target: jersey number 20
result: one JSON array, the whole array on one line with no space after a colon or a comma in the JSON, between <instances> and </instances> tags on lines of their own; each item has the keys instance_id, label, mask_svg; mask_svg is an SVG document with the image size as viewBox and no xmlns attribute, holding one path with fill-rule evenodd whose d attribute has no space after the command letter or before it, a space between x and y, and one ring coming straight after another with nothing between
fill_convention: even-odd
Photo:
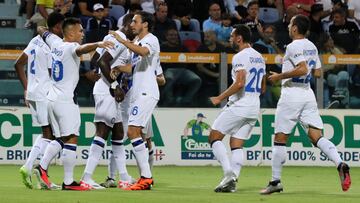
<instances>
[{"instance_id":1,"label":"jersey number 20","mask_svg":"<svg viewBox=\"0 0 360 203\"><path fill-rule=\"evenodd\" d=\"M264 69L259 69L258 71L255 67L250 69L250 74L249 78L251 78L250 80L245 87L245 92L255 92L260 93L261 91L261 81L262 77L264 74ZM254 88L254 84L255 82L255 86Z\"/></svg>"}]
</instances>

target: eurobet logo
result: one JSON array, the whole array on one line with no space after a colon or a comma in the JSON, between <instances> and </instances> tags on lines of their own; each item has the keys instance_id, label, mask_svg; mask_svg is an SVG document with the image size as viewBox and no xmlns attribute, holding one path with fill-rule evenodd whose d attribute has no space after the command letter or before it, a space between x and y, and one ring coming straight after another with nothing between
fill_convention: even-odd
<instances>
[{"instance_id":1,"label":"eurobet logo","mask_svg":"<svg viewBox=\"0 0 360 203\"><path fill-rule=\"evenodd\" d=\"M21 114L21 111L19 116L18 114L6 113L0 114L0 147L13 147L17 145L28 147L31 147L33 144L33 136L40 134L42 134L41 128L32 125L32 119L30 114ZM78 146L90 146L92 142L94 134L91 133L91 129L89 125L93 125L94 114L90 113L81 113L81 120L80 133L78 141ZM164 147L164 143L159 130L158 126L154 117L152 117L153 136L152 140L156 147ZM125 144L126 145L130 143L128 140ZM110 138L107 144L110 145Z\"/></svg>"},{"instance_id":2,"label":"eurobet logo","mask_svg":"<svg viewBox=\"0 0 360 203\"><path fill-rule=\"evenodd\" d=\"M214 159L214 154L213 156L212 150L209 143L208 142L208 136L188 136L190 137L185 137L181 138L181 158L186 160L193 159L197 160L199 159L206 160L210 160Z\"/></svg>"}]
</instances>

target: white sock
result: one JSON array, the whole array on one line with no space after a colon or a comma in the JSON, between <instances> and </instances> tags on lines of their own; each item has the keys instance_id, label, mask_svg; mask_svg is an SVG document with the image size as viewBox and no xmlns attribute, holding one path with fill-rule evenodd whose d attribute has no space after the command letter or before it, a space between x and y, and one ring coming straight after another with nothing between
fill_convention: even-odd
<instances>
[{"instance_id":1,"label":"white sock","mask_svg":"<svg viewBox=\"0 0 360 203\"><path fill-rule=\"evenodd\" d=\"M112 140L112 147L113 155L118 172L119 170L120 180L125 181L129 181L131 180L131 176L129 176L126 166L126 161L125 148L122 141L120 140Z\"/></svg>"},{"instance_id":2,"label":"white sock","mask_svg":"<svg viewBox=\"0 0 360 203\"><path fill-rule=\"evenodd\" d=\"M64 170L64 184L68 185L72 183L74 181L73 178L73 171L76 164L76 149L77 145L75 144L70 144L68 143L64 145L63 153L62 154L62 159Z\"/></svg>"},{"instance_id":3,"label":"white sock","mask_svg":"<svg viewBox=\"0 0 360 203\"><path fill-rule=\"evenodd\" d=\"M286 160L286 148L285 144L281 144L275 143L274 144L272 151L272 181L281 179L282 167Z\"/></svg>"},{"instance_id":4,"label":"white sock","mask_svg":"<svg viewBox=\"0 0 360 203\"><path fill-rule=\"evenodd\" d=\"M211 148L212 146L213 153L221 165L224 173L225 174L232 171L229 158L227 155L226 147L225 146L222 141L218 140L214 142L213 141Z\"/></svg>"},{"instance_id":5,"label":"white sock","mask_svg":"<svg viewBox=\"0 0 360 203\"><path fill-rule=\"evenodd\" d=\"M64 145L64 143L60 140L54 140L50 142L46 148L45 152L40 162L40 166L44 169L47 170L48 167L53 158L60 152Z\"/></svg>"},{"instance_id":6,"label":"white sock","mask_svg":"<svg viewBox=\"0 0 360 203\"><path fill-rule=\"evenodd\" d=\"M98 136L95 136L91 145L90 150L89 157L88 157L82 180L86 181L85 182L91 179L93 174L100 159L104 148L105 144L106 141L102 138Z\"/></svg>"},{"instance_id":7,"label":"white sock","mask_svg":"<svg viewBox=\"0 0 360 203\"><path fill-rule=\"evenodd\" d=\"M244 158L243 149L235 149L230 152L232 152L231 161L231 166L233 171L236 175L237 179L240 176L241 168L243 164Z\"/></svg>"},{"instance_id":8,"label":"white sock","mask_svg":"<svg viewBox=\"0 0 360 203\"><path fill-rule=\"evenodd\" d=\"M116 172L117 168L115 160L113 153L114 152L112 152L109 159L108 168L108 177L115 180L116 176Z\"/></svg>"},{"instance_id":9,"label":"white sock","mask_svg":"<svg viewBox=\"0 0 360 203\"><path fill-rule=\"evenodd\" d=\"M43 152L49 142L49 140L48 139L44 139L43 140L42 135L38 135L32 147L28 157L25 164L23 165L30 171L31 171L33 167L33 165L35 161Z\"/></svg>"},{"instance_id":10,"label":"white sock","mask_svg":"<svg viewBox=\"0 0 360 203\"><path fill-rule=\"evenodd\" d=\"M148 160L150 168L152 171L154 160L154 149L150 149L152 150L149 150L149 159Z\"/></svg>"},{"instance_id":11,"label":"white sock","mask_svg":"<svg viewBox=\"0 0 360 203\"><path fill-rule=\"evenodd\" d=\"M40 147L40 155L43 156L48 145L52 140L44 138L41 138Z\"/></svg>"},{"instance_id":12,"label":"white sock","mask_svg":"<svg viewBox=\"0 0 360 203\"><path fill-rule=\"evenodd\" d=\"M334 144L327 139L323 137L322 137L318 140L317 145L317 146L320 150L326 154L329 159L335 163L336 167L342 162L342 160L337 150L337 149Z\"/></svg>"},{"instance_id":13,"label":"white sock","mask_svg":"<svg viewBox=\"0 0 360 203\"><path fill-rule=\"evenodd\" d=\"M140 170L140 175L143 177L147 178L151 178L152 176L150 168L148 161L149 157L148 150L146 147L144 142L141 137L137 137L139 138L132 139L131 142L133 146L135 155L137 160L138 165Z\"/></svg>"}]
</instances>

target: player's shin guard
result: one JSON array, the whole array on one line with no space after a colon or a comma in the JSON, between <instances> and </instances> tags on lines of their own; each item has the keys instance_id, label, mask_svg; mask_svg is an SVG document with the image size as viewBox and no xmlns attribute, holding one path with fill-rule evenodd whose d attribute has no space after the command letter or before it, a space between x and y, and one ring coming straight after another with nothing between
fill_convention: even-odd
<instances>
[{"instance_id":1,"label":"player's shin guard","mask_svg":"<svg viewBox=\"0 0 360 203\"><path fill-rule=\"evenodd\" d=\"M137 137L139 138L132 139L131 142L133 146L134 150L138 165L140 169L140 173L142 177L147 178L151 178L152 176L150 168L148 161L148 155L149 157L148 150L146 147L144 142L141 137Z\"/></svg>"},{"instance_id":2,"label":"player's shin guard","mask_svg":"<svg viewBox=\"0 0 360 203\"><path fill-rule=\"evenodd\" d=\"M232 172L232 171L229 158L228 159L226 148L222 141L218 140L212 142L211 146L213 151L213 153L218 161L219 161L222 167L224 174L229 173L227 172Z\"/></svg>"},{"instance_id":3,"label":"player's shin guard","mask_svg":"<svg viewBox=\"0 0 360 203\"><path fill-rule=\"evenodd\" d=\"M38 136L35 141L33 146L31 149L29 156L26 161L25 165L24 165L28 171L31 171L33 167L33 165L35 161L39 156L43 154L45 150L47 145L49 144L50 140L42 138L42 135L38 135Z\"/></svg>"},{"instance_id":4,"label":"player's shin guard","mask_svg":"<svg viewBox=\"0 0 360 203\"><path fill-rule=\"evenodd\" d=\"M75 144L68 144L68 143L64 145L63 153L62 154L62 158L64 170L64 183L65 185L69 185L73 183L73 171L76 164L76 151L77 145Z\"/></svg>"},{"instance_id":5,"label":"player's shin guard","mask_svg":"<svg viewBox=\"0 0 360 203\"><path fill-rule=\"evenodd\" d=\"M285 163L286 159L286 144L284 143L278 143L274 142L274 145L272 151L272 181L276 180L280 180L281 178L283 164Z\"/></svg>"},{"instance_id":6,"label":"player's shin guard","mask_svg":"<svg viewBox=\"0 0 360 203\"><path fill-rule=\"evenodd\" d=\"M86 182L87 181L91 179L91 177L95 170L101 157L105 144L106 141L102 138L98 136L95 136L90 148L90 152L89 155L82 179L83 180Z\"/></svg>"},{"instance_id":7,"label":"player's shin guard","mask_svg":"<svg viewBox=\"0 0 360 203\"><path fill-rule=\"evenodd\" d=\"M121 180L126 181L130 181L131 179L131 178L128 173L126 166L126 159L125 148L122 140L112 140L112 152L113 152L112 156L116 165L117 170L119 171L120 179Z\"/></svg>"},{"instance_id":8,"label":"player's shin guard","mask_svg":"<svg viewBox=\"0 0 360 203\"><path fill-rule=\"evenodd\" d=\"M240 177L241 168L243 164L244 158L243 149L239 148L235 149L232 149L231 164L232 169L238 179L239 175Z\"/></svg>"},{"instance_id":9,"label":"player's shin guard","mask_svg":"<svg viewBox=\"0 0 360 203\"><path fill-rule=\"evenodd\" d=\"M321 137L316 144L319 149L326 154L329 159L334 162L336 166L340 166L339 165L342 161L342 160L334 144L327 139L323 137Z\"/></svg>"},{"instance_id":10,"label":"player's shin guard","mask_svg":"<svg viewBox=\"0 0 360 203\"><path fill-rule=\"evenodd\" d=\"M64 146L64 144L60 139L56 139L56 140L51 141L46 148L44 155L40 162L40 166L44 169L47 170L50 163L53 158L61 151Z\"/></svg>"}]
</instances>

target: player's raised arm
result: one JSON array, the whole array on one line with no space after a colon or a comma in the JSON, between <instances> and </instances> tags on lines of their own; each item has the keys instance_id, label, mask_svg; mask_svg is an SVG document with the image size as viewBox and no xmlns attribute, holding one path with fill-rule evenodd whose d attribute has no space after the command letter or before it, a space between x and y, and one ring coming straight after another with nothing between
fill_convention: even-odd
<instances>
[{"instance_id":1,"label":"player's raised arm","mask_svg":"<svg viewBox=\"0 0 360 203\"><path fill-rule=\"evenodd\" d=\"M113 35L116 39L118 41L128 48L129 49L135 53L139 54L141 56L146 56L150 54L150 50L146 47L144 46L140 46L135 44L128 40L122 38L119 34L114 31L109 31L109 34Z\"/></svg>"},{"instance_id":2,"label":"player's raised arm","mask_svg":"<svg viewBox=\"0 0 360 203\"><path fill-rule=\"evenodd\" d=\"M38 34L41 36L46 43L51 48L55 47L56 45L57 44L63 40L58 36L49 31L46 27L40 26L37 29Z\"/></svg>"},{"instance_id":3,"label":"player's raised arm","mask_svg":"<svg viewBox=\"0 0 360 203\"><path fill-rule=\"evenodd\" d=\"M102 42L89 43L81 45L75 50L77 55L78 56L82 56L80 55L85 54L95 50L97 48L107 48L105 49L113 48L114 44L113 42L109 41L100 41Z\"/></svg>"}]
</instances>

